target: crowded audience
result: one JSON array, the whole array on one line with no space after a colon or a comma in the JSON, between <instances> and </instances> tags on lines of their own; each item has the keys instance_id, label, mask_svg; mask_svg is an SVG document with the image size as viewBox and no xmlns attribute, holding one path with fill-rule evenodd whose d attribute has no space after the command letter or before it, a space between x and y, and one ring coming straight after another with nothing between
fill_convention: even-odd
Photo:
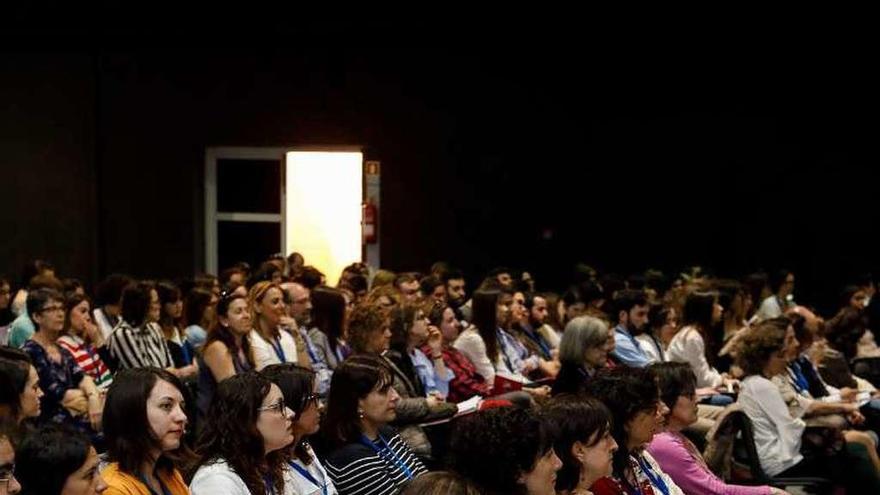
<instances>
[{"instance_id":1,"label":"crowded audience","mask_svg":"<svg viewBox=\"0 0 880 495\"><path fill-rule=\"evenodd\" d=\"M487 271L472 291L464 272L441 260L424 272L384 270L358 263L346 267L335 284L299 254L273 255L257 265L239 262L220 273L156 282L113 273L94 288L58 274L55 265L42 259L27 264L20 280L0 278L0 493L168 495L227 493L377 495L428 493L561 495L606 494L777 495L806 487L807 493L880 493L880 379L871 372L880 355L872 329L880 305L869 273L844 286L827 320L814 308L795 303L795 272L752 273L740 279L715 278L696 266L671 279L655 269L625 277L578 264L569 285L553 293L529 272L501 266ZM731 435L732 417L746 421ZM752 465L749 474L733 465Z\"/></svg>"}]
</instances>

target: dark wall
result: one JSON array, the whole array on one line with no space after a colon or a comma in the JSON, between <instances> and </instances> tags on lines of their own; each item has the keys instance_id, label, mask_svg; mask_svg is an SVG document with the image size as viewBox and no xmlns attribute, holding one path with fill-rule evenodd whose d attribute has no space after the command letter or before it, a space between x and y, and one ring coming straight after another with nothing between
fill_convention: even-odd
<instances>
[{"instance_id":1,"label":"dark wall","mask_svg":"<svg viewBox=\"0 0 880 495\"><path fill-rule=\"evenodd\" d=\"M507 264L530 269L549 285L561 285L575 261L587 261L607 271L626 273L655 266L671 272L687 264L705 264L724 276L788 265L798 271L799 289L808 301L830 297L852 273L877 267L873 250L877 219L873 103L863 98L868 90L844 66L832 77L815 77L815 67L671 64L663 53L636 59L599 56L577 45L453 41L388 35L371 40L301 35L258 38L247 44L167 41L159 45L127 38L57 50L19 50L0 55L0 158L3 164L3 231L11 233L0 246L0 271L17 273L23 261L38 254L55 260L61 272L91 280L114 271L161 277L184 275L203 268L203 155L206 146L363 145L368 159L382 160L382 260L391 269L420 269L442 257L464 267L475 278L492 265Z\"/></svg>"}]
</instances>

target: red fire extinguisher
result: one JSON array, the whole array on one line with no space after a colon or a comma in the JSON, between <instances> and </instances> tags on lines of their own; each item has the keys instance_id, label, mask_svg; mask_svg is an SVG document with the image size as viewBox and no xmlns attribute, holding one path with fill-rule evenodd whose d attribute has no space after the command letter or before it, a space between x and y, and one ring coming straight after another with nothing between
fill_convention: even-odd
<instances>
[{"instance_id":1,"label":"red fire extinguisher","mask_svg":"<svg viewBox=\"0 0 880 495\"><path fill-rule=\"evenodd\" d=\"M377 207L373 202L371 198L368 198L362 207L363 211L362 216L363 217L362 224L363 244L375 244L377 241L377 234L378 214Z\"/></svg>"}]
</instances>

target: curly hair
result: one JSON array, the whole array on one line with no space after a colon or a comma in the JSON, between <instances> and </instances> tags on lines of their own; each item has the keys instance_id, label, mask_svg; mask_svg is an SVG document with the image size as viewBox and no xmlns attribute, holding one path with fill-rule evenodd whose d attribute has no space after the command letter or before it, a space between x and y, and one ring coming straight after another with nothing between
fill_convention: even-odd
<instances>
[{"instance_id":1,"label":"curly hair","mask_svg":"<svg viewBox=\"0 0 880 495\"><path fill-rule=\"evenodd\" d=\"M561 491L573 491L580 479L582 466L572 453L572 447L575 442L581 442L592 448L611 431L613 422L611 414L607 407L596 399L569 395L560 395L552 400L546 407L544 411L549 433L556 453L562 461L562 467L557 473L556 490Z\"/></svg>"},{"instance_id":2,"label":"curly hair","mask_svg":"<svg viewBox=\"0 0 880 495\"><path fill-rule=\"evenodd\" d=\"M274 493L284 493L283 470L287 456L285 448L266 455L263 437L256 426L262 402L269 393L272 383L269 379L258 373L252 371L234 375L219 383L197 444L196 452L199 457L198 466L225 461L244 482L251 493L265 493L271 490L266 487L264 481L267 477L274 480Z\"/></svg>"},{"instance_id":3,"label":"curly hair","mask_svg":"<svg viewBox=\"0 0 880 495\"><path fill-rule=\"evenodd\" d=\"M477 484L486 494L526 494L525 487L517 481L520 476L533 470L539 458L552 449L552 444L544 422L533 409L503 407L479 412L460 419L453 432L449 447L451 468Z\"/></svg>"},{"instance_id":4,"label":"curly hair","mask_svg":"<svg viewBox=\"0 0 880 495\"><path fill-rule=\"evenodd\" d=\"M348 328L348 341L355 353L363 353L367 352L367 347L371 339L375 333L383 331L387 323L387 312L381 308L373 305L361 304L355 307L350 316Z\"/></svg>"},{"instance_id":5,"label":"curly hair","mask_svg":"<svg viewBox=\"0 0 880 495\"><path fill-rule=\"evenodd\" d=\"M653 374L648 369L620 367L601 371L587 384L587 395L597 399L607 406L615 420L612 426L612 434L619 447L613 458L613 474L621 480L631 452L627 449L629 435L625 427L639 412L656 411L659 400L659 391Z\"/></svg>"},{"instance_id":6,"label":"curly hair","mask_svg":"<svg viewBox=\"0 0 880 495\"><path fill-rule=\"evenodd\" d=\"M776 318L762 322L757 326L747 331L739 343L736 357L737 363L742 369L745 376L761 375L766 364L773 355L783 350L785 346L785 335L789 323L787 318Z\"/></svg>"}]
</instances>

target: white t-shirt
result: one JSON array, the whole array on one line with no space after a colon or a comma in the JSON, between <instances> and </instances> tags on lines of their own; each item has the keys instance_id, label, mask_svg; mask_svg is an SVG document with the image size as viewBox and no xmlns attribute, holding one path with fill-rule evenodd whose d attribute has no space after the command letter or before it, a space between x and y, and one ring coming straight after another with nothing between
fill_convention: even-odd
<instances>
[{"instance_id":1,"label":"white t-shirt","mask_svg":"<svg viewBox=\"0 0 880 495\"><path fill-rule=\"evenodd\" d=\"M293 363L297 363L297 349L296 344L293 338L287 331L279 330L280 337L275 341L270 343L254 330L249 333L249 340L252 348L256 366L256 370L259 371L272 364Z\"/></svg>"},{"instance_id":2,"label":"white t-shirt","mask_svg":"<svg viewBox=\"0 0 880 495\"><path fill-rule=\"evenodd\" d=\"M214 495L218 494L231 495L251 495L244 481L230 468L226 462L222 460L212 464L207 464L200 467L195 474L190 484L190 490L192 495Z\"/></svg>"}]
</instances>

